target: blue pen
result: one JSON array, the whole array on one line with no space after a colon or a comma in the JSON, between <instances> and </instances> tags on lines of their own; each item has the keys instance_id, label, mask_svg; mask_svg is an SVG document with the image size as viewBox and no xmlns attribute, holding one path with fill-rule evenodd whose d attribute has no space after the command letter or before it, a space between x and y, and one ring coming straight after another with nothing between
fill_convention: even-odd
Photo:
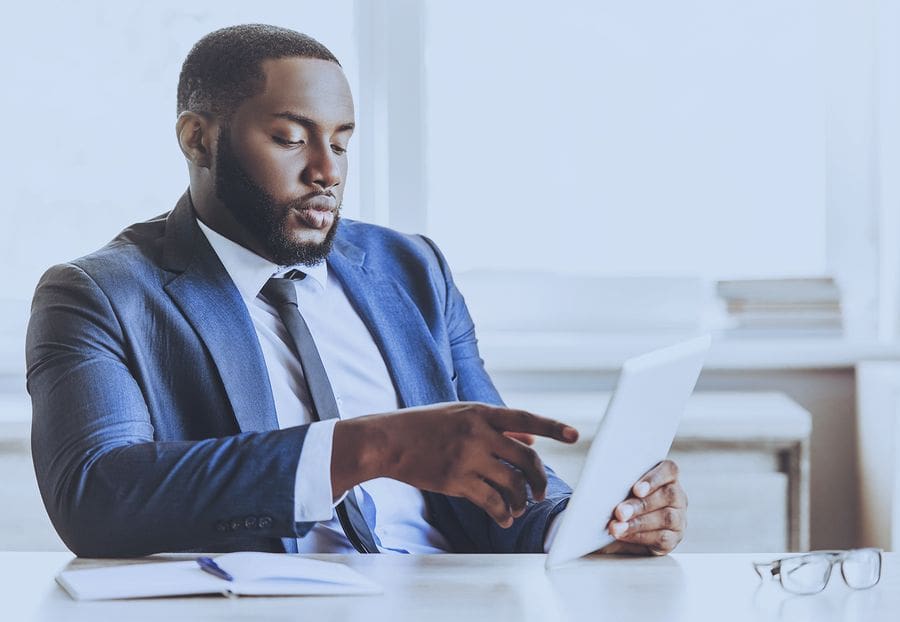
<instances>
[{"instance_id":1,"label":"blue pen","mask_svg":"<svg viewBox=\"0 0 900 622\"><path fill-rule=\"evenodd\" d=\"M196 560L201 569L206 572L221 579L229 581L233 581L234 579L231 575L216 564L214 560L208 557L201 557Z\"/></svg>"}]
</instances>

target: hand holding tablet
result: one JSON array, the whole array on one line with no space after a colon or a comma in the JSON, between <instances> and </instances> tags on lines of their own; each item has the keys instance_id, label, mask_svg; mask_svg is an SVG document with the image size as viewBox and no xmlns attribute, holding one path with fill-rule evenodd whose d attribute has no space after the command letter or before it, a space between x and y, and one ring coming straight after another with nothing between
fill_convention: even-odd
<instances>
[{"instance_id":1,"label":"hand holding tablet","mask_svg":"<svg viewBox=\"0 0 900 622\"><path fill-rule=\"evenodd\" d=\"M602 549L601 553L614 554L643 554L650 553L660 555L668 554L681 542L686 525L685 514L687 506L687 495L678 481L678 466L670 460L665 460L653 468L633 486L629 498L616 506L613 516L608 525L608 532L617 540Z\"/></svg>"},{"instance_id":2,"label":"hand holding tablet","mask_svg":"<svg viewBox=\"0 0 900 622\"><path fill-rule=\"evenodd\" d=\"M665 526L676 515L683 515L684 494L677 482L677 470L670 461L662 462L669 450L688 399L693 391L711 342L710 337L706 336L630 359L624 363L615 391L589 450L577 487L559 521L556 533L551 535L547 566L556 566L597 550L608 552L632 552L634 546L651 546L656 552L663 553L674 547L673 537L655 531L679 531L676 525ZM621 530L623 521L628 527L617 540L610 534L613 529Z\"/></svg>"}]
</instances>

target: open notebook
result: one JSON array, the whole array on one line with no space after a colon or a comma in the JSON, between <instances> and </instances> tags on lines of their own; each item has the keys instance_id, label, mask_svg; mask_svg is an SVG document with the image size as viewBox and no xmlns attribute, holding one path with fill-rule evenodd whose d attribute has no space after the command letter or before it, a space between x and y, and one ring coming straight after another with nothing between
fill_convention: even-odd
<instances>
[{"instance_id":1,"label":"open notebook","mask_svg":"<svg viewBox=\"0 0 900 622\"><path fill-rule=\"evenodd\" d=\"M64 570L55 579L75 600L98 600L210 594L262 596L339 595L379 594L383 591L380 586L343 564L272 553L238 552L216 556L215 562L235 579L230 581L213 576L203 571L195 561L152 562L83 569Z\"/></svg>"}]
</instances>

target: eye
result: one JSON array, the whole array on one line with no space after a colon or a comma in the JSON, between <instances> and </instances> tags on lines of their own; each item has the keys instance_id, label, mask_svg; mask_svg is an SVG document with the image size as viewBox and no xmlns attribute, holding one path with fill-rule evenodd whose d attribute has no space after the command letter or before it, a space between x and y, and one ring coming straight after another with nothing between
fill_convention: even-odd
<instances>
[{"instance_id":1,"label":"eye","mask_svg":"<svg viewBox=\"0 0 900 622\"><path fill-rule=\"evenodd\" d=\"M341 145L336 145L332 144L331 147L334 153L338 155L342 155L346 153L346 148L339 146Z\"/></svg>"},{"instance_id":2,"label":"eye","mask_svg":"<svg viewBox=\"0 0 900 622\"><path fill-rule=\"evenodd\" d=\"M277 143L284 146L295 146L305 144L305 141L301 139L296 141L287 140L278 136L272 136L273 140Z\"/></svg>"}]
</instances>

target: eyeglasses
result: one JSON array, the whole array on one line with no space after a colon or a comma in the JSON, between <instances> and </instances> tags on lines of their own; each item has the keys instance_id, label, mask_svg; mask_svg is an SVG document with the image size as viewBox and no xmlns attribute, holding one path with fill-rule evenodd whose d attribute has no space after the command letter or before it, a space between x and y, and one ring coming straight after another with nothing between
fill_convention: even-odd
<instances>
[{"instance_id":1,"label":"eyeglasses","mask_svg":"<svg viewBox=\"0 0 900 622\"><path fill-rule=\"evenodd\" d=\"M794 594L803 595L815 594L824 590L830 578L832 569L835 564L840 563L842 576L846 584L853 589L867 589L875 586L880 581L882 562L882 550L875 548L864 548L844 551L817 551L806 554L778 559L767 563L753 563L754 567L761 580L777 577L785 590Z\"/></svg>"}]
</instances>

